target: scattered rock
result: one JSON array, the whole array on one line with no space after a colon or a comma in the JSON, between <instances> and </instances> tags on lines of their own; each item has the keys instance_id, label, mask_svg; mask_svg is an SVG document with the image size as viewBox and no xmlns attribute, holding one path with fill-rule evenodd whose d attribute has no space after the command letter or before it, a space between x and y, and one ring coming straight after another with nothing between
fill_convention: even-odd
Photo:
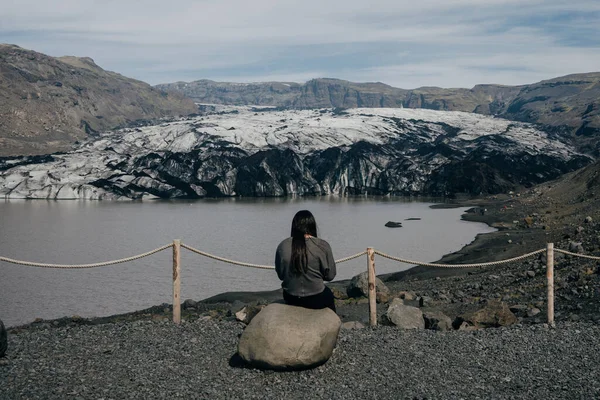
<instances>
[{"instance_id":1,"label":"scattered rock","mask_svg":"<svg viewBox=\"0 0 600 400\"><path fill-rule=\"evenodd\" d=\"M254 317L266 306L263 305L248 305L243 308L235 314L237 320L246 324L249 324Z\"/></svg>"},{"instance_id":2,"label":"scattered rock","mask_svg":"<svg viewBox=\"0 0 600 400\"><path fill-rule=\"evenodd\" d=\"M527 317L533 317L539 314L541 311L540 309L533 307L535 308L530 308L527 312Z\"/></svg>"},{"instance_id":3,"label":"scattered rock","mask_svg":"<svg viewBox=\"0 0 600 400\"><path fill-rule=\"evenodd\" d=\"M530 278L536 277L534 276L536 275L534 271L530 270L526 271L526 276Z\"/></svg>"},{"instance_id":4,"label":"scattered rock","mask_svg":"<svg viewBox=\"0 0 600 400\"><path fill-rule=\"evenodd\" d=\"M342 329L347 330L362 329L366 327L361 323L357 321L349 321L344 323L343 323L341 327Z\"/></svg>"},{"instance_id":5,"label":"scattered rock","mask_svg":"<svg viewBox=\"0 0 600 400\"><path fill-rule=\"evenodd\" d=\"M235 300L231 305L229 309L229 313L228 314L229 316L234 315L240 311L244 308L245 308L247 304L239 300Z\"/></svg>"},{"instance_id":6,"label":"scattered rock","mask_svg":"<svg viewBox=\"0 0 600 400\"><path fill-rule=\"evenodd\" d=\"M593 222L593 220L591 216L587 216L584 220L585 223L589 223Z\"/></svg>"},{"instance_id":7,"label":"scattered rock","mask_svg":"<svg viewBox=\"0 0 600 400\"><path fill-rule=\"evenodd\" d=\"M466 313L458 317L454 322L453 326L457 328L465 321L477 328L484 328L506 326L511 325L517 322L517 318L510 310L506 303L498 301L493 301L488 304L488 306L478 311Z\"/></svg>"},{"instance_id":8,"label":"scattered rock","mask_svg":"<svg viewBox=\"0 0 600 400\"><path fill-rule=\"evenodd\" d=\"M571 241L569 244L569 251L575 253L581 254L584 253L584 250L581 242L575 242Z\"/></svg>"},{"instance_id":9,"label":"scattered rock","mask_svg":"<svg viewBox=\"0 0 600 400\"><path fill-rule=\"evenodd\" d=\"M452 320L448 316L441 312L435 311L428 311L423 313L423 317L425 322L425 329L440 331L445 331L452 330Z\"/></svg>"},{"instance_id":10,"label":"scattered rock","mask_svg":"<svg viewBox=\"0 0 600 400\"><path fill-rule=\"evenodd\" d=\"M186 299L183 303L183 308L184 310L191 309L195 309L197 306L197 302L191 299Z\"/></svg>"},{"instance_id":11,"label":"scattered rock","mask_svg":"<svg viewBox=\"0 0 600 400\"><path fill-rule=\"evenodd\" d=\"M384 304L389 302L389 295L385 293L378 291L376 293L376 302L380 304Z\"/></svg>"},{"instance_id":12,"label":"scattered rock","mask_svg":"<svg viewBox=\"0 0 600 400\"><path fill-rule=\"evenodd\" d=\"M349 299L348 298L348 296L346 292L336 287L329 287L331 290L334 296L334 298L341 300Z\"/></svg>"},{"instance_id":13,"label":"scattered rock","mask_svg":"<svg viewBox=\"0 0 600 400\"><path fill-rule=\"evenodd\" d=\"M402 299L407 301L411 301L415 299L414 293L406 291L401 291L399 292L398 293L398 297Z\"/></svg>"},{"instance_id":14,"label":"scattered rock","mask_svg":"<svg viewBox=\"0 0 600 400\"><path fill-rule=\"evenodd\" d=\"M302 369L310 368L323 364L330 358L336 343L341 324L339 317L329 308L315 310L281 304L270 304L263 309L250 323L243 332L239 341L238 352L241 358L251 365L259 368L279 370Z\"/></svg>"},{"instance_id":15,"label":"scattered rock","mask_svg":"<svg viewBox=\"0 0 600 400\"><path fill-rule=\"evenodd\" d=\"M527 315L529 307L526 305L514 305L509 307L510 311L518 317L524 317Z\"/></svg>"},{"instance_id":16,"label":"scattered rock","mask_svg":"<svg viewBox=\"0 0 600 400\"><path fill-rule=\"evenodd\" d=\"M431 304L432 303L432 299L430 297L426 296L421 296L419 299L419 306L421 307L425 307Z\"/></svg>"},{"instance_id":17,"label":"scattered rock","mask_svg":"<svg viewBox=\"0 0 600 400\"><path fill-rule=\"evenodd\" d=\"M477 327L471 325L465 321L462 321L456 328L457 330L466 331L470 331L477 330Z\"/></svg>"},{"instance_id":18,"label":"scattered rock","mask_svg":"<svg viewBox=\"0 0 600 400\"><path fill-rule=\"evenodd\" d=\"M385 225L386 227L393 228L397 228L402 227L402 223L400 222L388 221Z\"/></svg>"},{"instance_id":19,"label":"scattered rock","mask_svg":"<svg viewBox=\"0 0 600 400\"><path fill-rule=\"evenodd\" d=\"M580 316L577 314L573 314L575 313L571 314L570 313L569 319L574 322L576 322L580 320Z\"/></svg>"},{"instance_id":20,"label":"scattered rock","mask_svg":"<svg viewBox=\"0 0 600 400\"><path fill-rule=\"evenodd\" d=\"M347 296L354 298L364 296L368 296L368 273L364 272L360 274L353 277L347 288ZM390 291L386 285L380 279L376 277L376 292L384 294L388 296L390 295Z\"/></svg>"},{"instance_id":21,"label":"scattered rock","mask_svg":"<svg viewBox=\"0 0 600 400\"><path fill-rule=\"evenodd\" d=\"M425 323L423 315L420 309L416 307L406 306L401 299L394 298L391 303L386 312L381 318L381 323L384 325L392 325L402 329L425 329Z\"/></svg>"},{"instance_id":22,"label":"scattered rock","mask_svg":"<svg viewBox=\"0 0 600 400\"><path fill-rule=\"evenodd\" d=\"M3 323L1 319L0 322L0 358L4 356L6 352L8 345L7 336L7 332Z\"/></svg>"}]
</instances>

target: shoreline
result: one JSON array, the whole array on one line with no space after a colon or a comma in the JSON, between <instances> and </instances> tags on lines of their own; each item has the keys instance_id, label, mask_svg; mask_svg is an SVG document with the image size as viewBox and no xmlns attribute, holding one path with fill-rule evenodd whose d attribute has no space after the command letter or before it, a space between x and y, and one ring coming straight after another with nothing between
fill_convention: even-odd
<instances>
[{"instance_id":1,"label":"shoreline","mask_svg":"<svg viewBox=\"0 0 600 400\"><path fill-rule=\"evenodd\" d=\"M7 327L9 331L18 331L39 326L63 326L71 324L88 325L94 325L148 317L153 318L159 318L170 313L173 305L164 303L143 309L117 314L112 314L107 316L81 317L77 316L48 319L39 318L31 322ZM282 298L281 288L271 290L261 291L233 291L223 292L203 299L197 300L197 304L204 304L203 312L209 311L213 309L223 309L237 302L246 303L269 303ZM453 276L465 273L474 269L437 268L414 266L411 268L397 272L377 275L377 277L385 282L400 282L412 279L435 279L436 277ZM434 263L445 262L480 262L479 258L475 256L478 251L486 246L491 241L487 240L487 236L496 234L500 231L478 234L472 242L455 251L443 256ZM480 198L471 198L448 202L431 204L430 208L437 209L488 207L494 204L500 205L505 201ZM471 222L483 222L489 226L497 229L500 222L490 215L482 218L467 211L461 215L461 219ZM327 283L330 288L344 292L351 279L344 279ZM171 308L168 312L164 311L167 307ZM490 258L483 261L495 261Z\"/></svg>"}]
</instances>

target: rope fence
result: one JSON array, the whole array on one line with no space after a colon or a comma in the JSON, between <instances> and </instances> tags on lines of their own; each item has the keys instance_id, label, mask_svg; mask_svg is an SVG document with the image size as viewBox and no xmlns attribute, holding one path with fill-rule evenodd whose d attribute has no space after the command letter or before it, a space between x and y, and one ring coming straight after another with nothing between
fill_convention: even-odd
<instances>
[{"instance_id":1,"label":"rope fence","mask_svg":"<svg viewBox=\"0 0 600 400\"><path fill-rule=\"evenodd\" d=\"M93 268L114 265L137 260L157 253L167 249L173 246L173 244L169 244L147 252L126 258L110 261L88 264L56 264L40 263L18 260L5 257L0 257L0 261L20 265L44 268L67 269L78 269Z\"/></svg>"},{"instance_id":2,"label":"rope fence","mask_svg":"<svg viewBox=\"0 0 600 400\"><path fill-rule=\"evenodd\" d=\"M477 268L501 265L522 260L542 253L546 253L548 297L548 323L554 326L554 253L556 252L571 256L600 261L600 257L576 253L560 249L554 249L553 243L548 243L546 248L537 250L512 258L490 262L462 264L429 263L405 259L387 254L369 247L365 251L334 261L339 264L367 255L368 289L370 320L370 325L376 325L375 254L391 260L403 263L428 267L455 268ZM181 267L180 256L180 247L185 249L201 256L237 266L262 269L275 269L273 265L262 265L233 260L208 253L182 243L178 240L174 240L173 243L165 245L147 252L121 259L89 264L54 264L25 261L0 256L0 261L19 265L44 268L73 269L93 268L119 264L137 260L156 254L169 248L173 249L173 319L174 323L180 323L180 309L181 305L179 300L181 279L180 272Z\"/></svg>"},{"instance_id":3,"label":"rope fence","mask_svg":"<svg viewBox=\"0 0 600 400\"><path fill-rule=\"evenodd\" d=\"M473 268L491 266L499 265L503 264L517 261L542 253L546 251L546 249L541 249L523 255L503 260L496 261L492 262L481 263L463 264L452 264L430 263L409 260L396 257L374 250L374 253L388 259L404 263L422 266L432 267L453 268Z\"/></svg>"},{"instance_id":4,"label":"rope fence","mask_svg":"<svg viewBox=\"0 0 600 400\"><path fill-rule=\"evenodd\" d=\"M600 257L581 254L568 251L560 249L554 249L555 252L558 252L567 255L594 260L599 260L600 262Z\"/></svg>"}]
</instances>

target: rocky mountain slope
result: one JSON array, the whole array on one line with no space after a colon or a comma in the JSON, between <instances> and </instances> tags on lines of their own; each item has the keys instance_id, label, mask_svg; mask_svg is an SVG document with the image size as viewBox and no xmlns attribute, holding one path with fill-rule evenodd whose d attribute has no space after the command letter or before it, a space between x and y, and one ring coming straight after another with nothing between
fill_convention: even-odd
<instances>
[{"instance_id":1,"label":"rocky mountain slope","mask_svg":"<svg viewBox=\"0 0 600 400\"><path fill-rule=\"evenodd\" d=\"M103 70L89 58L64 57L56 58L12 45L0 44L0 156L20 154L43 154L70 149L74 141L86 139L91 134L121 126L139 119L157 119L162 117L184 115L196 112L196 107L192 101L178 94L166 93L143 82L124 77L116 73Z\"/></svg>"},{"instance_id":2,"label":"rocky mountain slope","mask_svg":"<svg viewBox=\"0 0 600 400\"><path fill-rule=\"evenodd\" d=\"M412 90L399 89L380 83L356 83L334 79L315 79L303 84L274 82L245 84L216 82L206 80L158 85L161 90L180 92L200 103L208 103L242 105L263 105L295 109L325 108L388 107L423 108L438 110L461 111L500 116L507 119L540 124L545 128L565 132L573 136L574 140L581 150L600 155L600 147L596 139L600 131L600 72L570 75L523 86L478 85L470 89L445 89L433 87L425 87Z\"/></svg>"},{"instance_id":3,"label":"rocky mountain slope","mask_svg":"<svg viewBox=\"0 0 600 400\"><path fill-rule=\"evenodd\" d=\"M588 164L592 160L578 152L559 135L545 133L528 124L469 113L411 109L352 109L341 113L330 109L277 111L263 108L219 106L204 115L165 123L102 133L68 153L41 157L10 158L0 159L0 195L9 198L97 198L187 197L319 195L324 194L429 195L450 196L456 193L497 193L549 180Z\"/></svg>"}]
</instances>

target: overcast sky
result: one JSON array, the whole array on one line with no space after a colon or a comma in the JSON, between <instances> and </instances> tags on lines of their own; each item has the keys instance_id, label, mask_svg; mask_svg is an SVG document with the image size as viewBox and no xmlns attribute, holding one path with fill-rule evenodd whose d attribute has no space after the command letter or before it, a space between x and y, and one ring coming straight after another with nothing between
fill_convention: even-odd
<instances>
[{"instance_id":1,"label":"overcast sky","mask_svg":"<svg viewBox=\"0 0 600 400\"><path fill-rule=\"evenodd\" d=\"M0 0L0 42L10 43L54 56L70 55L91 57L102 67L152 84L203 79L240 82L273 81L303 82L312 78L331 77L361 82L378 81L406 89L422 86L469 87L479 83L516 84L530 83L570 73L600 71L600 0L398 0L394 1L360 0L279 1L271 0L159 0Z\"/></svg>"}]
</instances>

